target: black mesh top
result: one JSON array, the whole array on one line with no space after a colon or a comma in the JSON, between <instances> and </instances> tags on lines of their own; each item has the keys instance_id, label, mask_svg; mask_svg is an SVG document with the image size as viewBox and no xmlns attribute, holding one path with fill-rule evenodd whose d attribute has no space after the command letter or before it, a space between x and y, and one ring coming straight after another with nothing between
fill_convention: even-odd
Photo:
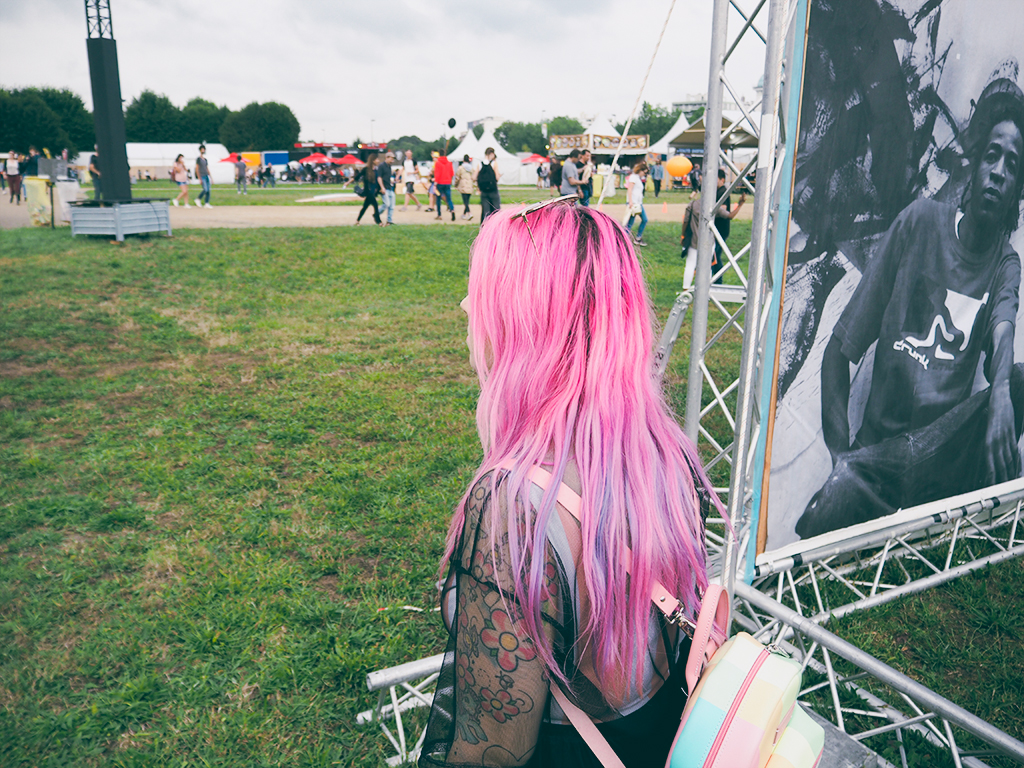
<instances>
[{"instance_id":1,"label":"black mesh top","mask_svg":"<svg viewBox=\"0 0 1024 768\"><path fill-rule=\"evenodd\" d=\"M513 584L507 548L509 515L505 511L505 494L499 491L499 504L492 503L490 474L475 485L468 501L462 536L452 556L441 602L449 637L419 762L421 768L460 766L597 766L601 765L549 694L549 680L534 643L518 625L522 615L515 594L506 590L504 602L497 586ZM570 683L566 696L598 723L598 727L627 766L663 766L685 703L683 671L674 674L677 661L688 653L689 639L665 622L661 613L652 607L642 685L637 688L634 663L617 679L598 687L588 637L580 634L590 610L580 559L581 539L579 523L559 505L548 524L542 612L545 632L554 649L557 664ZM491 526L498 526L498 546L492 556L490 538ZM541 488L532 485L531 502L539 507ZM704 518L708 509L706 494L700 493Z\"/></svg>"}]
</instances>

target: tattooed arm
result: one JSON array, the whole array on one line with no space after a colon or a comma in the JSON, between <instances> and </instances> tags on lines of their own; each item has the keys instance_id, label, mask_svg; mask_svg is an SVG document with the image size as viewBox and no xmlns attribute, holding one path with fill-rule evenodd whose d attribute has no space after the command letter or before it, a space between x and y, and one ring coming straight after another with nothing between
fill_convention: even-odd
<instances>
[{"instance_id":1,"label":"tattooed arm","mask_svg":"<svg viewBox=\"0 0 1024 768\"><path fill-rule=\"evenodd\" d=\"M519 606L514 602L504 605L497 590L490 585L480 583L469 574L459 578L457 613L455 676L455 733L448 759L450 764L491 765L525 765L533 755L548 696L548 680L534 643L519 626Z\"/></svg>"},{"instance_id":2,"label":"tattooed arm","mask_svg":"<svg viewBox=\"0 0 1024 768\"><path fill-rule=\"evenodd\" d=\"M503 600L497 584L509 589L512 583L507 527L517 516L506 511L504 504L491 505L489 497L475 496L458 566L454 653L454 730L447 765L499 766L527 764L534 754L549 694L547 675L536 645L523 628L521 609L511 592ZM552 553L548 549L542 592L542 612L548 617L559 617L557 571ZM552 623L544 621L545 642L554 646L556 631ZM500 543L495 552L490 547L490 527L496 524Z\"/></svg>"}]
</instances>

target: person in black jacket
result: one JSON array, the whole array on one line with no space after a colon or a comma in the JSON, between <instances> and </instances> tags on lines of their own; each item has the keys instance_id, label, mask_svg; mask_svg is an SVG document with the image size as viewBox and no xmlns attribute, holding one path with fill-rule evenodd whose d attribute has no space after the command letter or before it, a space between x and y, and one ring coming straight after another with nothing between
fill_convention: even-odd
<instances>
[{"instance_id":1,"label":"person in black jacket","mask_svg":"<svg viewBox=\"0 0 1024 768\"><path fill-rule=\"evenodd\" d=\"M489 146L485 151L485 159L475 176L475 180L480 191L482 211L481 216L481 224L491 214L500 209L501 205L500 196L498 189L498 180L500 176L495 150Z\"/></svg>"},{"instance_id":2,"label":"person in black jacket","mask_svg":"<svg viewBox=\"0 0 1024 768\"><path fill-rule=\"evenodd\" d=\"M377 153L371 153L367 159L367 163L362 173L362 180L365 197L363 205L357 217L355 225L359 225L362 217L368 207L373 206L373 217L376 224L383 226L379 212L377 197L379 189L375 166L380 162Z\"/></svg>"},{"instance_id":3,"label":"person in black jacket","mask_svg":"<svg viewBox=\"0 0 1024 768\"><path fill-rule=\"evenodd\" d=\"M36 147L30 145L28 158L26 161L23 172L23 176L38 176L38 164L40 156L39 152Z\"/></svg>"}]
</instances>

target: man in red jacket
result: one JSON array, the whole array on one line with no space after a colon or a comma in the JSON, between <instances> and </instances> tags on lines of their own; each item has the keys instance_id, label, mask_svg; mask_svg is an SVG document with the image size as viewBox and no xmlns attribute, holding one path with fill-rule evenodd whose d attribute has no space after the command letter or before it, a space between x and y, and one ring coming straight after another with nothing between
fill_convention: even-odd
<instances>
[{"instance_id":1,"label":"man in red jacket","mask_svg":"<svg viewBox=\"0 0 1024 768\"><path fill-rule=\"evenodd\" d=\"M451 220L455 221L455 215L451 192L451 185L454 174L453 166L446 156L443 149L435 160L434 167L434 178L437 189L436 195L437 201L436 209L437 213L436 219L441 219L441 201L442 196L446 199L448 209L451 215Z\"/></svg>"}]
</instances>

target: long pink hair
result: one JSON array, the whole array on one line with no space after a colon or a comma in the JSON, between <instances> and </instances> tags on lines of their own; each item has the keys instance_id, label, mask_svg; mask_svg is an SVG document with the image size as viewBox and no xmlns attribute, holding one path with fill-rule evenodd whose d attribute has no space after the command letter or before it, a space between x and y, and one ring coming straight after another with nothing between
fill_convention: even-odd
<instances>
[{"instance_id":1,"label":"long pink hair","mask_svg":"<svg viewBox=\"0 0 1024 768\"><path fill-rule=\"evenodd\" d=\"M691 465L705 488L711 488L691 441L682 434L652 374L653 312L640 264L620 225L604 214L570 205L555 205L529 214L528 225L509 208L491 214L473 245L468 291L470 339L481 388L476 419L485 456L472 485L497 467L511 467L510 477L501 485L509 509L525 516L524 525L500 526L507 535L515 583L498 586L516 595L523 612L522 628L533 638L549 671L564 680L542 631L541 604L547 525L567 462L574 457L582 480L582 566L592 607L585 631L593 640L595 669L602 680L620 679L627 659L637 664L638 675L647 653L653 579L671 589L693 617L698 605L697 589L706 589L706 554ZM553 482L536 510L528 500L530 468L544 461L551 450L554 455ZM457 507L448 535L445 563L458 545L466 514L469 491ZM622 553L632 548L631 574L627 574Z\"/></svg>"}]
</instances>

